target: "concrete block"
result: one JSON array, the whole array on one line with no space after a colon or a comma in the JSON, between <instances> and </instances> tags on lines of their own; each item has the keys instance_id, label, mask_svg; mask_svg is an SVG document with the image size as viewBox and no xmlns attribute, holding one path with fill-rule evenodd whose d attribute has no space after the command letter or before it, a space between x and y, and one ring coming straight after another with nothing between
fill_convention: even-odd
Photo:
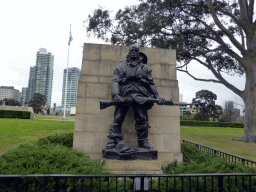
<instances>
[{"instance_id":1,"label":"concrete block","mask_svg":"<svg viewBox=\"0 0 256 192\"><path fill-rule=\"evenodd\" d=\"M109 133L109 125L112 124L113 120L113 119L108 116L94 115L82 114L78 114L76 115L75 130L77 132L84 132Z\"/></svg>"},{"instance_id":2,"label":"concrete block","mask_svg":"<svg viewBox=\"0 0 256 192\"><path fill-rule=\"evenodd\" d=\"M169 67L169 78L167 79L176 80L177 80L177 73L176 66L174 65L170 66ZM167 67L166 69L168 70Z\"/></svg>"},{"instance_id":3,"label":"concrete block","mask_svg":"<svg viewBox=\"0 0 256 192\"><path fill-rule=\"evenodd\" d=\"M78 82L77 97L85 98L86 83L80 81Z\"/></svg>"},{"instance_id":4,"label":"concrete block","mask_svg":"<svg viewBox=\"0 0 256 192\"><path fill-rule=\"evenodd\" d=\"M150 143L154 148L160 152L171 152L175 153L176 152L180 152L180 135L178 134L153 134L155 135L150 135L149 134L148 139Z\"/></svg>"},{"instance_id":5,"label":"concrete block","mask_svg":"<svg viewBox=\"0 0 256 192\"><path fill-rule=\"evenodd\" d=\"M180 133L180 122L179 118L173 117L150 117L149 120L149 125L152 127L149 129L149 133L152 134L165 134Z\"/></svg>"},{"instance_id":6,"label":"concrete block","mask_svg":"<svg viewBox=\"0 0 256 192\"><path fill-rule=\"evenodd\" d=\"M175 159L175 161L176 159L178 164L182 164L183 162L183 154L181 153L174 153Z\"/></svg>"},{"instance_id":7,"label":"concrete block","mask_svg":"<svg viewBox=\"0 0 256 192\"><path fill-rule=\"evenodd\" d=\"M76 114L99 114L100 112L99 100L98 99L88 98L77 97L76 112Z\"/></svg>"},{"instance_id":8,"label":"concrete block","mask_svg":"<svg viewBox=\"0 0 256 192\"><path fill-rule=\"evenodd\" d=\"M105 99L109 98L110 93L109 86L111 85L107 84L91 83L87 83L86 85L85 96L88 98L92 98Z\"/></svg>"},{"instance_id":9,"label":"concrete block","mask_svg":"<svg viewBox=\"0 0 256 192\"><path fill-rule=\"evenodd\" d=\"M113 69L116 65L120 63L121 62L101 61L95 61L83 60L82 65L82 69L81 74L86 75L104 76L113 76Z\"/></svg>"},{"instance_id":10,"label":"concrete block","mask_svg":"<svg viewBox=\"0 0 256 192\"><path fill-rule=\"evenodd\" d=\"M179 88L177 87L175 88L171 88L171 97L173 101L173 102L178 103L179 101Z\"/></svg>"},{"instance_id":11,"label":"concrete block","mask_svg":"<svg viewBox=\"0 0 256 192\"><path fill-rule=\"evenodd\" d=\"M99 82L99 77L97 76L81 75L80 76L79 81L82 82L91 82L95 83Z\"/></svg>"},{"instance_id":12,"label":"concrete block","mask_svg":"<svg viewBox=\"0 0 256 192\"><path fill-rule=\"evenodd\" d=\"M174 49L160 49L161 60L161 64L177 65L176 64L176 50Z\"/></svg>"},{"instance_id":13,"label":"concrete block","mask_svg":"<svg viewBox=\"0 0 256 192\"><path fill-rule=\"evenodd\" d=\"M111 81L112 81L113 77L105 76L99 76L99 83L106 83L110 85Z\"/></svg>"},{"instance_id":14,"label":"concrete block","mask_svg":"<svg viewBox=\"0 0 256 192\"><path fill-rule=\"evenodd\" d=\"M86 132L76 132L75 130L74 135L74 141L73 145L74 149L76 149L80 151L82 151L89 154L92 153L101 153L102 151L102 149L104 149L108 141L108 137L107 139L108 133L104 133Z\"/></svg>"},{"instance_id":15,"label":"concrete block","mask_svg":"<svg viewBox=\"0 0 256 192\"><path fill-rule=\"evenodd\" d=\"M166 106L160 105L162 106L155 104L152 109L148 111L148 116L150 117L154 116L155 117L162 117L160 116L165 117L165 116L172 117L178 117L178 118L180 117L179 106Z\"/></svg>"},{"instance_id":16,"label":"concrete block","mask_svg":"<svg viewBox=\"0 0 256 192\"><path fill-rule=\"evenodd\" d=\"M178 87L178 81L176 80L161 80L161 86L164 87L173 87L171 88L175 87Z\"/></svg>"},{"instance_id":17,"label":"concrete block","mask_svg":"<svg viewBox=\"0 0 256 192\"><path fill-rule=\"evenodd\" d=\"M169 79L169 72L170 66L165 64L166 65L157 64L153 64L155 65L150 65L150 66L152 70L152 75L153 79Z\"/></svg>"},{"instance_id":18,"label":"concrete block","mask_svg":"<svg viewBox=\"0 0 256 192\"><path fill-rule=\"evenodd\" d=\"M31 111L30 115L30 119L33 120L35 119L35 113L32 113Z\"/></svg>"},{"instance_id":19,"label":"concrete block","mask_svg":"<svg viewBox=\"0 0 256 192\"><path fill-rule=\"evenodd\" d=\"M101 46L100 44L94 44L86 43L84 44L83 55L83 59L86 60L100 60Z\"/></svg>"},{"instance_id":20,"label":"concrete block","mask_svg":"<svg viewBox=\"0 0 256 192\"><path fill-rule=\"evenodd\" d=\"M161 86L161 80L159 79L153 79L155 83L156 86Z\"/></svg>"},{"instance_id":21,"label":"concrete block","mask_svg":"<svg viewBox=\"0 0 256 192\"><path fill-rule=\"evenodd\" d=\"M174 153L166 152L159 152L158 150L158 161L159 159L162 163L162 167L163 165L164 167L171 163L174 163L175 162L175 158Z\"/></svg>"},{"instance_id":22,"label":"concrete block","mask_svg":"<svg viewBox=\"0 0 256 192\"><path fill-rule=\"evenodd\" d=\"M122 46L121 49L121 54L120 61L122 62L126 61L126 57L128 54L129 50L129 46Z\"/></svg>"},{"instance_id":23,"label":"concrete block","mask_svg":"<svg viewBox=\"0 0 256 192\"><path fill-rule=\"evenodd\" d=\"M121 46L113 45L101 45L101 60L104 61L115 61L120 62L121 54Z\"/></svg>"},{"instance_id":24,"label":"concrete block","mask_svg":"<svg viewBox=\"0 0 256 192\"><path fill-rule=\"evenodd\" d=\"M138 160L128 161L114 160L104 159L105 161L104 168L105 168L110 171L161 171L161 161L157 160Z\"/></svg>"},{"instance_id":25,"label":"concrete block","mask_svg":"<svg viewBox=\"0 0 256 192\"><path fill-rule=\"evenodd\" d=\"M172 93L171 95L173 88L169 87L157 87L158 92L160 96L161 97L166 99L164 100L168 100L172 99Z\"/></svg>"},{"instance_id":26,"label":"concrete block","mask_svg":"<svg viewBox=\"0 0 256 192\"><path fill-rule=\"evenodd\" d=\"M145 55L146 53L146 55L148 59L148 64L160 64L161 60L160 59L160 49L156 48L149 48L151 49L142 47L140 48L140 52L143 52Z\"/></svg>"},{"instance_id":27,"label":"concrete block","mask_svg":"<svg viewBox=\"0 0 256 192\"><path fill-rule=\"evenodd\" d=\"M98 160L102 158L102 152L98 153L88 153L88 154L92 160Z\"/></svg>"}]
</instances>

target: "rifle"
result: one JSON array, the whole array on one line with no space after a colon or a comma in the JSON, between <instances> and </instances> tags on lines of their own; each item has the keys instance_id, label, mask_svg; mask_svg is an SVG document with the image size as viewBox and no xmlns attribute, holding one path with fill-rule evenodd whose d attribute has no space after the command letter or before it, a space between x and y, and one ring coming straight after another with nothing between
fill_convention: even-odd
<instances>
[{"instance_id":1,"label":"rifle","mask_svg":"<svg viewBox=\"0 0 256 192\"><path fill-rule=\"evenodd\" d=\"M156 99L149 98L146 102L151 103L157 103L159 105L176 106L175 105L181 106L185 106L189 105L190 107L194 104L183 104L173 103L173 101L172 100L168 101ZM100 109L104 109L110 106L121 104L130 103L136 102L132 99L126 98L122 98L125 100L123 102L107 101L100 101Z\"/></svg>"}]
</instances>

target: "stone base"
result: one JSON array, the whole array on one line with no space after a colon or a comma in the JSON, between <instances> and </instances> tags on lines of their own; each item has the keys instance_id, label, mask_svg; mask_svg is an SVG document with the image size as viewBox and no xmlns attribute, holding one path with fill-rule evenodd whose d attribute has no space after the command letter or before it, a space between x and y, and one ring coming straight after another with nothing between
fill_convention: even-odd
<instances>
[{"instance_id":1,"label":"stone base","mask_svg":"<svg viewBox=\"0 0 256 192\"><path fill-rule=\"evenodd\" d=\"M102 152L102 157L106 159L123 160L154 160L158 159L158 155L157 151L153 149L154 150L149 150L142 148L136 148L132 147L132 151L130 152L119 153L115 148L113 149L103 149Z\"/></svg>"},{"instance_id":2,"label":"stone base","mask_svg":"<svg viewBox=\"0 0 256 192\"><path fill-rule=\"evenodd\" d=\"M161 160L137 160L127 161L117 160L101 159L105 161L104 167L106 170L111 172L115 174L135 174L138 172L146 172L146 174L162 174L163 172L161 168Z\"/></svg>"}]
</instances>

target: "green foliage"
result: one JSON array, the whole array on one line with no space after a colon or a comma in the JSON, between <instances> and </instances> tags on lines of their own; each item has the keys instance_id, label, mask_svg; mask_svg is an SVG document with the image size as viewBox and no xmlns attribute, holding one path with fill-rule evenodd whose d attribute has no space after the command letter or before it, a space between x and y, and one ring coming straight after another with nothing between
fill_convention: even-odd
<instances>
[{"instance_id":1,"label":"green foliage","mask_svg":"<svg viewBox=\"0 0 256 192\"><path fill-rule=\"evenodd\" d=\"M29 102L29 106L32 107L35 113L39 113L40 112L41 114L42 110L46 104L46 96L43 95L39 93L35 93L32 98Z\"/></svg>"},{"instance_id":2,"label":"green foliage","mask_svg":"<svg viewBox=\"0 0 256 192\"><path fill-rule=\"evenodd\" d=\"M234 123L220 122L206 121L202 121L186 120L182 120L181 122L180 120L180 125L183 126L194 126L211 127L222 127L226 128L224 127L240 128L244 128L244 123Z\"/></svg>"},{"instance_id":3,"label":"green foliage","mask_svg":"<svg viewBox=\"0 0 256 192\"><path fill-rule=\"evenodd\" d=\"M41 144L28 145L30 144L23 144L16 148L10 150L0 157L0 174L91 174L89 175L98 174L111 174L103 169L103 165L104 163L98 160L91 160L89 156L83 153L64 146L53 144L43 144L43 142L38 142ZM74 187L74 179L68 179L65 186L65 179L59 179L57 184L55 179L49 178L46 186L44 179L36 178L37 182L38 191L43 190L45 186L48 191L63 191L66 187L68 191L82 191L82 186L84 186L85 191L90 190L91 181L89 178L84 180L82 184L82 179L76 179ZM26 187L26 178L21 178L20 180L14 179L0 179L0 189L5 189L8 191L14 191L17 187L21 191L25 191ZM104 179L94 179L92 187L93 191L98 191L99 182L101 182L101 191L107 191L108 182ZM123 187L123 181L117 181L115 179L109 179L110 187L109 185L110 191L114 191L117 183L118 191L122 191ZM29 187L29 191L35 188L35 183L33 179L28 179ZM132 183L128 181L127 184L127 189L131 187Z\"/></svg>"},{"instance_id":4,"label":"green foliage","mask_svg":"<svg viewBox=\"0 0 256 192\"><path fill-rule=\"evenodd\" d=\"M175 163L169 165L163 169L164 174L186 174L207 173L256 173L256 169L251 168L247 166L241 164L237 164L229 162L219 157L206 152L201 151L195 147L181 143L181 151L183 154L183 158L184 162L183 165L179 165L179 166ZM212 185L212 180L210 176L205 181L203 177L199 177L198 182L199 186L197 186L197 178L191 178L191 191L205 191L204 187L204 183L206 182L206 186L207 191L211 191ZM236 186L234 177L230 177L230 185L231 191L247 191L247 188L242 189L242 179L238 178L238 185ZM176 182L176 191L181 191L182 179L178 177L175 182ZM174 179L168 179L168 186L170 191L174 190ZM161 191L166 191L166 178L160 180L161 186ZM214 177L213 184L214 191L218 191L218 179ZM189 181L186 177L183 180L184 189L189 189ZM224 184L224 191L228 191L228 186L227 177L225 177L223 182ZM256 190L256 177L252 178L253 190ZM248 187L249 183L249 178L245 177L245 183ZM155 182L155 187L156 187L158 182Z\"/></svg>"},{"instance_id":5,"label":"green foliage","mask_svg":"<svg viewBox=\"0 0 256 192\"><path fill-rule=\"evenodd\" d=\"M187 120L187 117L184 115L180 115L180 119L181 121L186 120Z\"/></svg>"},{"instance_id":6,"label":"green foliage","mask_svg":"<svg viewBox=\"0 0 256 192\"><path fill-rule=\"evenodd\" d=\"M20 111L4 110L0 110L0 118L10 118L25 119L30 119L30 113L32 112L24 111Z\"/></svg>"},{"instance_id":7,"label":"green foliage","mask_svg":"<svg viewBox=\"0 0 256 192\"><path fill-rule=\"evenodd\" d=\"M61 145L65 146L69 148L72 148L73 146L73 141L74 133L72 132L68 133L63 133L52 135L47 137L41 138L37 141L37 145L41 146L49 144Z\"/></svg>"},{"instance_id":8,"label":"green foliage","mask_svg":"<svg viewBox=\"0 0 256 192\"><path fill-rule=\"evenodd\" d=\"M202 121L209 121L209 115L208 117L207 113L205 113L201 111L197 113L193 116L194 121L195 120Z\"/></svg>"},{"instance_id":9,"label":"green foliage","mask_svg":"<svg viewBox=\"0 0 256 192\"><path fill-rule=\"evenodd\" d=\"M21 103L18 101L14 99L4 98L6 99L0 100L0 105L4 104L3 103L3 101L5 101L5 105L12 106L21 106Z\"/></svg>"}]
</instances>

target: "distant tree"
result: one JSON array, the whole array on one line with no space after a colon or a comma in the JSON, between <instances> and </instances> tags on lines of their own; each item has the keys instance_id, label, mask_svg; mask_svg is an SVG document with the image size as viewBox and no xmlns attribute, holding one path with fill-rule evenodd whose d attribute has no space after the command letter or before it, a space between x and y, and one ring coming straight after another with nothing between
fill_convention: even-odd
<instances>
[{"instance_id":1,"label":"distant tree","mask_svg":"<svg viewBox=\"0 0 256 192\"><path fill-rule=\"evenodd\" d=\"M195 120L202 121L209 121L209 116L205 113L201 111L197 113L193 116L194 121Z\"/></svg>"},{"instance_id":2,"label":"distant tree","mask_svg":"<svg viewBox=\"0 0 256 192\"><path fill-rule=\"evenodd\" d=\"M192 113L189 111L187 111L183 114L186 116L186 117L188 121L191 117Z\"/></svg>"},{"instance_id":3,"label":"distant tree","mask_svg":"<svg viewBox=\"0 0 256 192\"><path fill-rule=\"evenodd\" d=\"M5 105L14 106L21 106L21 103L18 101L14 99L4 98L6 99L0 100L0 104L2 105L3 101L5 101Z\"/></svg>"},{"instance_id":4,"label":"distant tree","mask_svg":"<svg viewBox=\"0 0 256 192\"><path fill-rule=\"evenodd\" d=\"M217 100L217 95L210 91L206 90L202 90L197 92L196 93L196 97L192 99L192 102L196 107L199 112L198 113L194 115L193 119L198 120L209 120L209 118L213 118L213 120L214 120L219 117L222 112L222 110L221 106L217 105L215 105L215 100Z\"/></svg>"},{"instance_id":5,"label":"distant tree","mask_svg":"<svg viewBox=\"0 0 256 192\"><path fill-rule=\"evenodd\" d=\"M39 112L41 113L44 108L46 104L47 99L45 98L47 97L39 93L35 93L32 98L29 102L29 106L33 108L33 110L35 113L39 113Z\"/></svg>"},{"instance_id":6,"label":"distant tree","mask_svg":"<svg viewBox=\"0 0 256 192\"><path fill-rule=\"evenodd\" d=\"M245 119L244 134L241 141L252 142L256 142L256 101L255 103L256 93L256 33L255 0L140 0L139 4L124 8L117 11L114 18L110 18L110 12L101 7L94 10L93 14L88 16L86 25L87 35L92 35L117 45L124 45L128 46L136 42L143 47L147 47L172 49L176 49L177 63L177 70L186 73L195 80L201 81L218 83L223 85L242 98L245 104ZM195 62L205 67L205 69L212 73L215 78L201 78L192 74L190 70ZM245 74L246 78L245 87L243 91L225 79L226 74L233 76L240 76Z\"/></svg>"},{"instance_id":7,"label":"distant tree","mask_svg":"<svg viewBox=\"0 0 256 192\"><path fill-rule=\"evenodd\" d=\"M50 112L50 108L47 109L47 113L49 116Z\"/></svg>"},{"instance_id":8,"label":"distant tree","mask_svg":"<svg viewBox=\"0 0 256 192\"><path fill-rule=\"evenodd\" d=\"M236 116L234 112L232 110L228 109L224 109L224 111L222 115L220 116L219 121L222 122L235 122L236 120Z\"/></svg>"},{"instance_id":9,"label":"distant tree","mask_svg":"<svg viewBox=\"0 0 256 192\"><path fill-rule=\"evenodd\" d=\"M225 101L224 110L222 115L220 116L219 121L222 122L235 122L237 118L235 112L232 110L234 106L233 107L234 102L232 101ZM231 105L228 104L231 102Z\"/></svg>"}]
</instances>

